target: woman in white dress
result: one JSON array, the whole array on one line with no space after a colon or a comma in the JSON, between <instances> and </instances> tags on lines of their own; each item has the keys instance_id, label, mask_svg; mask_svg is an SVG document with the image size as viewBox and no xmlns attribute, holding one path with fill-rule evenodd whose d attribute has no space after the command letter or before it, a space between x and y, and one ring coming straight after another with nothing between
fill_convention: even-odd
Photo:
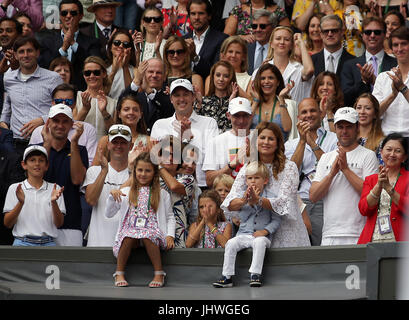
<instances>
[{"instance_id":1,"label":"woman in white dress","mask_svg":"<svg viewBox=\"0 0 409 320\"><path fill-rule=\"evenodd\" d=\"M273 210L282 217L281 225L273 237L272 248L310 246L310 243L306 227L303 221L301 212L297 201L297 190L299 182L299 176L297 167L294 162L287 159L284 154L284 140L280 128L276 124L269 122L262 122L256 126L258 134L256 142L249 144L257 147L257 150L251 150L250 157L257 156L259 160L266 164L270 171L270 176L269 181L266 187L268 202L262 200L263 206L269 204L267 209ZM222 204L221 209L226 210L234 211L238 209L236 206L244 194L246 189L245 178L245 172L247 165L246 163L240 171L237 176L230 192Z\"/></svg>"}]
</instances>

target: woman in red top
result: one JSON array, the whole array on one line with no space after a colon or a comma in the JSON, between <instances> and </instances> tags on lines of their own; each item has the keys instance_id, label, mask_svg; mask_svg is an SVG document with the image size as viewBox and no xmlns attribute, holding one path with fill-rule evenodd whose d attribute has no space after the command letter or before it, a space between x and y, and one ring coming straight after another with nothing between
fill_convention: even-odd
<instances>
[{"instance_id":1,"label":"woman in red top","mask_svg":"<svg viewBox=\"0 0 409 320\"><path fill-rule=\"evenodd\" d=\"M359 239L357 244L364 244L370 242L386 242L405 241L404 214L408 215L409 195L409 172L405 170L404 164L408 157L408 141L401 135L397 133L392 133L387 136L382 143L381 148L381 156L386 166L380 166L379 173L366 177L364 183L359 205L359 209L362 215L367 217L367 221Z\"/></svg>"}]
</instances>

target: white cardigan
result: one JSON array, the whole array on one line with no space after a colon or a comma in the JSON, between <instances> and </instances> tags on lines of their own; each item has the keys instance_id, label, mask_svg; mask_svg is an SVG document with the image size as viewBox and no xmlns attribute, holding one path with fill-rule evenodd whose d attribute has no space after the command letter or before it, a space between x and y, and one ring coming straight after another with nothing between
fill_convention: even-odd
<instances>
[{"instance_id":1,"label":"white cardigan","mask_svg":"<svg viewBox=\"0 0 409 320\"><path fill-rule=\"evenodd\" d=\"M163 234L167 236L175 237L175 227L176 221L172 210L172 206L170 196L168 192L162 189L160 191L160 199L159 206L157 212L157 219L159 227ZM129 196L130 186L125 188L121 189L122 193L126 195L121 197L121 203L116 202L111 194L109 196L107 199L105 214L106 218L110 218L114 216L119 212L121 216L115 241L116 241L124 219L129 207Z\"/></svg>"}]
</instances>

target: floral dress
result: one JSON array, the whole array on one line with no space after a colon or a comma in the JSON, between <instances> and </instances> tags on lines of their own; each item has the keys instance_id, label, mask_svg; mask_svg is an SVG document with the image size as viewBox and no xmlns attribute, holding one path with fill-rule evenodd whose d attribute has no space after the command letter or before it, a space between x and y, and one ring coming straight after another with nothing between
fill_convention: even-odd
<instances>
[{"instance_id":1,"label":"floral dress","mask_svg":"<svg viewBox=\"0 0 409 320\"><path fill-rule=\"evenodd\" d=\"M156 212L150 207L150 187L141 187L139 190L139 194L137 207L130 205L127 213L124 218L113 247L114 256L117 257L123 240L127 237L135 239L148 239L158 246L162 249L166 249L166 243L165 236L161 230L159 229Z\"/></svg>"},{"instance_id":2,"label":"floral dress","mask_svg":"<svg viewBox=\"0 0 409 320\"><path fill-rule=\"evenodd\" d=\"M183 13L185 14L178 14L177 17L176 28L171 30L171 34L176 35L182 37L193 31L193 27L190 21L188 14ZM165 28L169 23L170 25L170 17L172 13L172 8L168 9L162 9L163 17L164 15L163 28Z\"/></svg>"},{"instance_id":3,"label":"floral dress","mask_svg":"<svg viewBox=\"0 0 409 320\"><path fill-rule=\"evenodd\" d=\"M202 103L202 107L195 111L200 115L210 117L216 120L220 133L222 133L231 129L231 123L228 119L226 115L228 110L229 100L229 96L221 98L214 95L203 98Z\"/></svg>"},{"instance_id":4,"label":"floral dress","mask_svg":"<svg viewBox=\"0 0 409 320\"><path fill-rule=\"evenodd\" d=\"M239 6L234 7L230 13L230 15L237 17L238 22L236 35L244 35L251 34L252 30L251 28L252 20L250 15L247 11L243 10L242 5L237 5ZM277 8L273 11L274 15L278 18L278 22L286 18L288 16L283 8L277 6Z\"/></svg>"},{"instance_id":5,"label":"floral dress","mask_svg":"<svg viewBox=\"0 0 409 320\"><path fill-rule=\"evenodd\" d=\"M174 177L178 182L183 184L185 187L186 195L184 196L171 191L168 187L163 179L160 179L161 188L169 192L176 222L175 233L175 238L174 240L176 248L185 248L186 246L185 242L188 234L188 230L189 226L188 223L189 219L188 214L190 211L194 197L195 188L196 182L194 176L190 175L182 174L178 174Z\"/></svg>"},{"instance_id":6,"label":"floral dress","mask_svg":"<svg viewBox=\"0 0 409 320\"><path fill-rule=\"evenodd\" d=\"M203 237L196 243L195 248L222 248L222 246L218 243L217 242L216 238L211 232L211 231L207 225L205 225L205 233ZM218 229L221 233L223 233L228 223L229 222L219 222L216 224Z\"/></svg>"}]
</instances>

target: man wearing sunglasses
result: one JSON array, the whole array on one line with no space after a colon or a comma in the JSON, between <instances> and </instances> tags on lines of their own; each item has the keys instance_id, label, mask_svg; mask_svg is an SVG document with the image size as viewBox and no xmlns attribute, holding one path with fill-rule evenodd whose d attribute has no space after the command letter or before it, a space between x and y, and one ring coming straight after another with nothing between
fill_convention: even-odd
<instances>
[{"instance_id":1,"label":"man wearing sunglasses","mask_svg":"<svg viewBox=\"0 0 409 320\"><path fill-rule=\"evenodd\" d=\"M265 9L260 9L255 12L253 16L253 22L251 26L256 41L252 43L248 44L248 73L251 74L258 68L259 68L263 61L266 59L269 47L269 41L272 31L276 27L278 23L278 19L269 11Z\"/></svg>"},{"instance_id":2,"label":"man wearing sunglasses","mask_svg":"<svg viewBox=\"0 0 409 320\"><path fill-rule=\"evenodd\" d=\"M329 71L335 73L340 77L341 71L346 61L354 58L355 56L351 55L343 48L344 26L342 19L338 16L333 14L334 15L327 15L322 18L320 22L321 35L324 47L321 51L311 56L314 66L315 76L324 71Z\"/></svg>"},{"instance_id":3,"label":"man wearing sunglasses","mask_svg":"<svg viewBox=\"0 0 409 320\"><path fill-rule=\"evenodd\" d=\"M366 49L364 54L360 57L352 59L346 62L341 74L341 84L344 95L345 106L353 106L358 96L366 92L372 92L376 78L381 72L389 70L397 65L396 59L384 53L383 46L386 27L383 20L375 16L375 17L364 18L362 29L363 27L362 38Z\"/></svg>"},{"instance_id":4,"label":"man wearing sunglasses","mask_svg":"<svg viewBox=\"0 0 409 320\"><path fill-rule=\"evenodd\" d=\"M98 39L100 43L101 49L101 57L105 60L107 56L106 51L108 41L114 30L120 28L113 24L116 16L116 8L123 4L114 0L94 0L92 5L86 9L87 11L95 14L95 22L85 27L80 29L81 32L88 36Z\"/></svg>"},{"instance_id":5,"label":"man wearing sunglasses","mask_svg":"<svg viewBox=\"0 0 409 320\"><path fill-rule=\"evenodd\" d=\"M72 110L76 107L76 102L77 90L73 86L69 84L64 83L59 85L53 90L52 95L52 101L51 105L62 104L69 106ZM86 122L74 120L74 123L78 122L83 124L84 132L80 137L78 141L79 145L85 146L87 150L89 162L91 166L97 147L96 130L94 126ZM41 125L34 130L32 134L30 139L29 144L38 144L44 142L41 134L43 125ZM68 134L69 141L75 132L75 129L72 127Z\"/></svg>"},{"instance_id":6,"label":"man wearing sunglasses","mask_svg":"<svg viewBox=\"0 0 409 320\"><path fill-rule=\"evenodd\" d=\"M59 5L60 18L61 24L61 30L53 32L44 33L40 40L41 48L41 52L39 60L39 64L44 68L48 68L52 60L60 56L65 56L73 64L73 84L77 85L78 90L85 91L86 84L82 74L83 63L86 58L93 55L97 56L101 56L101 50L99 40L86 35L79 30L79 24L83 16L83 6L79 0L62 0Z\"/></svg>"},{"instance_id":7,"label":"man wearing sunglasses","mask_svg":"<svg viewBox=\"0 0 409 320\"><path fill-rule=\"evenodd\" d=\"M193 31L188 33L184 38L186 39L189 46L194 53L195 57L194 59L195 65L193 70L205 80L210 73L211 66L219 60L220 49L222 42L229 36L211 27L210 26L212 15L212 4L207 0L192 0L189 4L187 9L191 23L193 27Z\"/></svg>"}]
</instances>

